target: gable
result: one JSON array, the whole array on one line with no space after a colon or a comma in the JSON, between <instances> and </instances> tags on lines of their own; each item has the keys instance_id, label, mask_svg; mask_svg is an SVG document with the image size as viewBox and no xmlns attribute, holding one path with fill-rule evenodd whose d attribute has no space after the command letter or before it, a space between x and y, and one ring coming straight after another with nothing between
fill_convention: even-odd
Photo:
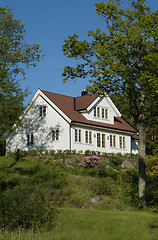
<instances>
[{"instance_id":1,"label":"gable","mask_svg":"<svg viewBox=\"0 0 158 240\"><path fill-rule=\"evenodd\" d=\"M78 123L90 125L112 129L122 130L130 132L136 132L136 130L121 117L121 114L108 96L102 99L98 97L94 96L86 95L78 97L72 97L58 94L46 91L40 90L50 101L58 107L59 110L71 120L71 123ZM95 106L108 108L110 117L108 121L103 120L98 118L94 118L94 108Z\"/></svg>"},{"instance_id":2,"label":"gable","mask_svg":"<svg viewBox=\"0 0 158 240\"><path fill-rule=\"evenodd\" d=\"M87 110L82 113L88 120L104 123L110 124L114 124L114 117L121 117L121 113L119 111L108 96L107 96L103 98L102 99L98 97L88 106Z\"/></svg>"}]
</instances>

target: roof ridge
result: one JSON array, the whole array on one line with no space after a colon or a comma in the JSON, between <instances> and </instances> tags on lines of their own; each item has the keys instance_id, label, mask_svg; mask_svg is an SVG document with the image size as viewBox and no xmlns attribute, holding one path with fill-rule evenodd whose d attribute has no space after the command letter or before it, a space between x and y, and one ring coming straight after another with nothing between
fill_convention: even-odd
<instances>
[{"instance_id":1,"label":"roof ridge","mask_svg":"<svg viewBox=\"0 0 158 240\"><path fill-rule=\"evenodd\" d=\"M52 92L44 90L39 89L44 93L46 92L49 93L60 96L62 96L70 98L75 98L72 96L70 96L62 94Z\"/></svg>"}]
</instances>

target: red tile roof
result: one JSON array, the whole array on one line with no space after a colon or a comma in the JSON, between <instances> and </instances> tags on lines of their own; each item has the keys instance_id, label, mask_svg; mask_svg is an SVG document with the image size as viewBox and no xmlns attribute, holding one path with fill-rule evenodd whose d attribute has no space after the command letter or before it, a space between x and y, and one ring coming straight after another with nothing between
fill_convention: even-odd
<instances>
[{"instance_id":1,"label":"red tile roof","mask_svg":"<svg viewBox=\"0 0 158 240\"><path fill-rule=\"evenodd\" d=\"M110 124L89 120L83 116L81 112L78 111L81 110L85 110L96 98L96 96L84 95L85 96L76 97L72 97L41 90L63 113L68 117L70 118L72 122L83 123L83 124L92 125L98 127L102 127L111 129L120 130L136 133L137 131L128 123L121 117L115 117L114 120L114 124Z\"/></svg>"}]
</instances>

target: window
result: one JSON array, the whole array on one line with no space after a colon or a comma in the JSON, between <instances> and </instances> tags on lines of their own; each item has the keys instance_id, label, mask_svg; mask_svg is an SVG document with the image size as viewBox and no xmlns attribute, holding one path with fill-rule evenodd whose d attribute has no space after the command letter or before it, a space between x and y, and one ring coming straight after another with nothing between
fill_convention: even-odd
<instances>
[{"instance_id":1,"label":"window","mask_svg":"<svg viewBox=\"0 0 158 240\"><path fill-rule=\"evenodd\" d=\"M58 141L59 139L59 129L55 129L57 130L52 130L52 141Z\"/></svg>"},{"instance_id":2,"label":"window","mask_svg":"<svg viewBox=\"0 0 158 240\"><path fill-rule=\"evenodd\" d=\"M85 134L85 143L93 144L92 143L92 132L91 131L87 131L86 129Z\"/></svg>"},{"instance_id":3,"label":"window","mask_svg":"<svg viewBox=\"0 0 158 240\"><path fill-rule=\"evenodd\" d=\"M93 132L89 131L89 143L92 144L92 133Z\"/></svg>"},{"instance_id":4,"label":"window","mask_svg":"<svg viewBox=\"0 0 158 240\"><path fill-rule=\"evenodd\" d=\"M75 142L82 142L82 134L81 129L75 129Z\"/></svg>"},{"instance_id":5,"label":"window","mask_svg":"<svg viewBox=\"0 0 158 240\"><path fill-rule=\"evenodd\" d=\"M80 128L78 132L79 138L79 142L81 142L82 141L81 136L81 132Z\"/></svg>"},{"instance_id":6,"label":"window","mask_svg":"<svg viewBox=\"0 0 158 240\"><path fill-rule=\"evenodd\" d=\"M78 133L76 132L78 132L76 128L75 130L75 142L79 141L78 140Z\"/></svg>"},{"instance_id":7,"label":"window","mask_svg":"<svg viewBox=\"0 0 158 240\"><path fill-rule=\"evenodd\" d=\"M97 147L100 147L105 148L105 134L97 133Z\"/></svg>"},{"instance_id":8,"label":"window","mask_svg":"<svg viewBox=\"0 0 158 240\"><path fill-rule=\"evenodd\" d=\"M105 116L105 112L103 107L102 109L102 117L104 120Z\"/></svg>"},{"instance_id":9,"label":"window","mask_svg":"<svg viewBox=\"0 0 158 240\"><path fill-rule=\"evenodd\" d=\"M125 137L123 137L123 149L125 149L126 148Z\"/></svg>"},{"instance_id":10,"label":"window","mask_svg":"<svg viewBox=\"0 0 158 240\"><path fill-rule=\"evenodd\" d=\"M88 143L88 131L85 131L85 143Z\"/></svg>"},{"instance_id":11,"label":"window","mask_svg":"<svg viewBox=\"0 0 158 240\"><path fill-rule=\"evenodd\" d=\"M100 115L100 109L101 108L97 107L97 116L99 119Z\"/></svg>"},{"instance_id":12,"label":"window","mask_svg":"<svg viewBox=\"0 0 158 240\"><path fill-rule=\"evenodd\" d=\"M106 108L102 108L102 119L108 119L108 109Z\"/></svg>"},{"instance_id":13,"label":"window","mask_svg":"<svg viewBox=\"0 0 158 240\"><path fill-rule=\"evenodd\" d=\"M105 134L102 134L102 148L105 148Z\"/></svg>"},{"instance_id":14,"label":"window","mask_svg":"<svg viewBox=\"0 0 158 240\"><path fill-rule=\"evenodd\" d=\"M110 135L110 147L116 147L116 135Z\"/></svg>"},{"instance_id":15,"label":"window","mask_svg":"<svg viewBox=\"0 0 158 240\"><path fill-rule=\"evenodd\" d=\"M97 147L100 147L101 145L100 133L97 133Z\"/></svg>"},{"instance_id":16,"label":"window","mask_svg":"<svg viewBox=\"0 0 158 240\"><path fill-rule=\"evenodd\" d=\"M105 119L108 119L108 109L105 109Z\"/></svg>"},{"instance_id":17,"label":"window","mask_svg":"<svg viewBox=\"0 0 158 240\"><path fill-rule=\"evenodd\" d=\"M124 148L126 148L125 137L120 136L119 139L120 148L126 149Z\"/></svg>"},{"instance_id":18,"label":"window","mask_svg":"<svg viewBox=\"0 0 158 240\"><path fill-rule=\"evenodd\" d=\"M94 117L96 117L96 107L94 107Z\"/></svg>"},{"instance_id":19,"label":"window","mask_svg":"<svg viewBox=\"0 0 158 240\"><path fill-rule=\"evenodd\" d=\"M27 145L33 145L34 142L33 133L29 134L27 134Z\"/></svg>"},{"instance_id":20,"label":"window","mask_svg":"<svg viewBox=\"0 0 158 240\"><path fill-rule=\"evenodd\" d=\"M100 115L100 107L94 107L94 117L98 117L99 119Z\"/></svg>"},{"instance_id":21,"label":"window","mask_svg":"<svg viewBox=\"0 0 158 240\"><path fill-rule=\"evenodd\" d=\"M103 108L102 106L102 108L98 107L95 107L94 110L94 117L100 118L103 119L108 119L108 109L107 108Z\"/></svg>"},{"instance_id":22,"label":"window","mask_svg":"<svg viewBox=\"0 0 158 240\"><path fill-rule=\"evenodd\" d=\"M39 116L42 117L46 116L46 106L40 106L39 111Z\"/></svg>"},{"instance_id":23,"label":"window","mask_svg":"<svg viewBox=\"0 0 158 240\"><path fill-rule=\"evenodd\" d=\"M122 137L120 136L119 138L120 148L122 148Z\"/></svg>"}]
</instances>

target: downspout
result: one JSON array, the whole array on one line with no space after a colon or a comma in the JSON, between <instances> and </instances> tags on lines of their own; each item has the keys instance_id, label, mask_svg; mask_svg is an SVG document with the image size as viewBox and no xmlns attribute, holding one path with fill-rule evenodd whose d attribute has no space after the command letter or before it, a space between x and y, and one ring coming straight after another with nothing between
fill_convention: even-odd
<instances>
[{"instance_id":1,"label":"downspout","mask_svg":"<svg viewBox=\"0 0 158 240\"><path fill-rule=\"evenodd\" d=\"M71 125L69 125L69 150L71 150Z\"/></svg>"}]
</instances>

